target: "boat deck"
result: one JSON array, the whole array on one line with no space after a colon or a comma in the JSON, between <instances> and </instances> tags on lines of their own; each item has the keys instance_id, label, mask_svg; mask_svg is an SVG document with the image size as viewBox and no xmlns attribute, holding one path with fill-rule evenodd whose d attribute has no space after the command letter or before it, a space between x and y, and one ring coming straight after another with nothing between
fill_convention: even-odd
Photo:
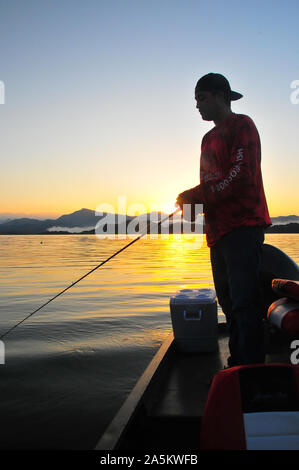
<instances>
[{"instance_id":1,"label":"boat deck","mask_svg":"<svg viewBox=\"0 0 299 470\"><path fill-rule=\"evenodd\" d=\"M151 404L149 411L152 416L185 416L187 417L202 416L204 407L211 382L214 375L226 365L229 354L227 343L227 336L226 331L222 331L219 335L219 349L211 353L184 353L180 352L174 355L170 363L164 379L164 384L161 388L159 394L156 398L155 402Z\"/></svg>"},{"instance_id":2,"label":"boat deck","mask_svg":"<svg viewBox=\"0 0 299 470\"><path fill-rule=\"evenodd\" d=\"M209 389L214 375L226 366L229 354L228 345L228 334L226 324L219 324L218 350L210 353L184 353L177 351L175 342L172 334L166 339L107 430L102 437L96 449L146 450L150 451L167 450L198 450L201 421ZM288 362L289 350L279 336L277 341L267 347L268 352L266 362Z\"/></svg>"}]
</instances>

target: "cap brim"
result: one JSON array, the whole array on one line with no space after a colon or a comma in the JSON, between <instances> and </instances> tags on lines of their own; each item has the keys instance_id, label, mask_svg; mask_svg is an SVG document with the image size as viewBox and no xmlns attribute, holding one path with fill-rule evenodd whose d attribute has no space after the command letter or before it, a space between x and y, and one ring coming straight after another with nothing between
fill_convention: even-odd
<instances>
[{"instance_id":1,"label":"cap brim","mask_svg":"<svg viewBox=\"0 0 299 470\"><path fill-rule=\"evenodd\" d=\"M231 101L235 101L240 99L244 96L243 95L237 92L233 91L231 91L231 93L230 97Z\"/></svg>"}]
</instances>

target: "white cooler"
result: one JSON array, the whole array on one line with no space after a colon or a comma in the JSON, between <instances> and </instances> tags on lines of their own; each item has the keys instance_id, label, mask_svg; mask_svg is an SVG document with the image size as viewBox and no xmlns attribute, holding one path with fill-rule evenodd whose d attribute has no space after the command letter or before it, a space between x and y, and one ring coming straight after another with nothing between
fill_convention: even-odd
<instances>
[{"instance_id":1,"label":"white cooler","mask_svg":"<svg viewBox=\"0 0 299 470\"><path fill-rule=\"evenodd\" d=\"M212 289L202 289L183 289L178 291L170 299L170 307L173 330L175 341L178 347L181 351L192 352L212 352L218 348L218 328L216 292Z\"/></svg>"}]
</instances>

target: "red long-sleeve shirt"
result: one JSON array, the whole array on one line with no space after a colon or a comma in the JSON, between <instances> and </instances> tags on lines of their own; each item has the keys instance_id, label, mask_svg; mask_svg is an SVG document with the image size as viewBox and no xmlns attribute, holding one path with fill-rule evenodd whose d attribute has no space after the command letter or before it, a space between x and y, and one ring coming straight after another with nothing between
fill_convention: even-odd
<instances>
[{"instance_id":1,"label":"red long-sleeve shirt","mask_svg":"<svg viewBox=\"0 0 299 470\"><path fill-rule=\"evenodd\" d=\"M261 170L261 148L259 135L255 125L251 118L245 115L233 113L216 126L203 137L201 149L200 170L200 184L195 190L196 200L204 204L207 245L212 246L224 235L239 226L268 226L272 224L269 214L263 186Z\"/></svg>"}]
</instances>

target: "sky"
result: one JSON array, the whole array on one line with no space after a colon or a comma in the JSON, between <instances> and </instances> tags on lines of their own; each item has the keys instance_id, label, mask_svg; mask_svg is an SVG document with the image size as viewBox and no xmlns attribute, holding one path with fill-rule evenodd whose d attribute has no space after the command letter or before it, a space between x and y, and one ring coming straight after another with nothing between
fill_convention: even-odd
<instances>
[{"instance_id":1,"label":"sky","mask_svg":"<svg viewBox=\"0 0 299 470\"><path fill-rule=\"evenodd\" d=\"M194 89L198 78L209 72L221 73L227 77L233 89L242 93L245 98L231 105L234 112L250 115L257 127L262 141L262 170L265 191L271 216L299 214L298 146L299 90L299 53L298 30L299 1L295 0L270 0L243 2L236 0L206 2L195 0L0 0L0 113L1 131L0 214L57 216L85 208L95 210L105 204L116 212L134 214L137 207L153 210L172 211L178 193L199 184L199 161L202 136L214 126L202 120L195 106Z\"/></svg>"}]
</instances>

